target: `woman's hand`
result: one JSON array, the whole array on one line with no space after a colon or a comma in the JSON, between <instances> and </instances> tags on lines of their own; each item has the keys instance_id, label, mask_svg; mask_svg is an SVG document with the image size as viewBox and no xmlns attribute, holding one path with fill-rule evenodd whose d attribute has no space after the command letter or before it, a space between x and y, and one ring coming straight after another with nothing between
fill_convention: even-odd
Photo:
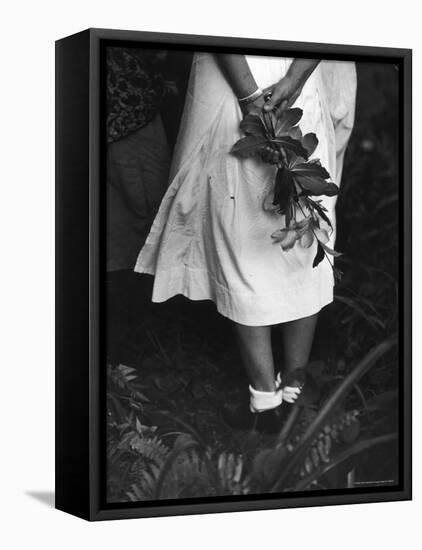
<instances>
[{"instance_id":1,"label":"woman's hand","mask_svg":"<svg viewBox=\"0 0 422 550\"><path fill-rule=\"evenodd\" d=\"M293 105L300 95L305 84L311 74L318 64L320 60L294 59L286 75L279 82L265 90L265 94L271 93L271 97L265 103L263 107L265 111L275 111L276 116L280 116L281 112Z\"/></svg>"}]
</instances>

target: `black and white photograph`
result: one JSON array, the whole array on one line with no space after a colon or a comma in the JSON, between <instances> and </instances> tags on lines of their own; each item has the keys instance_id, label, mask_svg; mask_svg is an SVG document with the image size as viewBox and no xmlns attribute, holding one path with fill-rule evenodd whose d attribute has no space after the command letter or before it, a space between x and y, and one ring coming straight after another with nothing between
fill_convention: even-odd
<instances>
[{"instance_id":1,"label":"black and white photograph","mask_svg":"<svg viewBox=\"0 0 422 550\"><path fill-rule=\"evenodd\" d=\"M103 153L102 190L105 199L103 275L106 281L104 294L106 383L102 421L105 425L106 504L167 502L276 496L340 494L393 490L402 486L401 405L403 399L401 337L403 286L401 139L402 115L400 70L396 63L381 59L361 60L303 56L298 46L297 57L275 50L270 55L154 47L144 43L110 41L103 47L101 129Z\"/></svg>"},{"instance_id":2,"label":"black and white photograph","mask_svg":"<svg viewBox=\"0 0 422 550\"><path fill-rule=\"evenodd\" d=\"M422 404L417 392L422 382L419 310L422 302L419 209L422 199L420 148L422 34L415 2L408 0L393 5L357 0L345 5L331 0L284 2L161 0L157 2L84 0L22 2L2 4L2 193L0 222L2 230L1 312L3 371L1 481L2 493L0 547L8 549L195 550L285 550L397 550L408 537L417 540L421 514Z\"/></svg>"}]
</instances>

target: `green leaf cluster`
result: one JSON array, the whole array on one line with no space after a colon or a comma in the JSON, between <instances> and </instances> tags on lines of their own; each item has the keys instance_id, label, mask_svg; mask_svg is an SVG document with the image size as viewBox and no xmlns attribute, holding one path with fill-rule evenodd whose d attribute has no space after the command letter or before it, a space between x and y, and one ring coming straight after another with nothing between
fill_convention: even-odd
<instances>
[{"instance_id":1,"label":"green leaf cluster","mask_svg":"<svg viewBox=\"0 0 422 550\"><path fill-rule=\"evenodd\" d=\"M298 240L303 247L311 247L315 240L318 244L312 267L317 267L325 257L339 255L327 245L316 232L320 229L321 221L332 227L325 208L311 197L327 196L331 197L337 195L339 190L337 185L331 181L329 174L318 159L310 159L318 145L318 139L315 133L302 134L299 124L304 112L298 108L285 109L277 118L273 113L247 114L240 124L240 129L245 135L232 146L231 153L240 158L258 157L264 162L276 166L272 203L271 207L285 216L285 226L275 238L275 242L279 242L284 250L291 250ZM298 233L299 218L308 217L313 221L308 227L306 237ZM330 260L331 267L335 268ZM340 272L334 271L337 276Z\"/></svg>"}]
</instances>

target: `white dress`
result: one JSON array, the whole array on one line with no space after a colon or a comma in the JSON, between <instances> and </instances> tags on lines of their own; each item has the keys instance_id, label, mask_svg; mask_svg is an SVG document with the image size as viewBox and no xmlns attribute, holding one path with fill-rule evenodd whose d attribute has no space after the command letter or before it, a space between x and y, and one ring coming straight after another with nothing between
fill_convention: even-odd
<instances>
[{"instance_id":1,"label":"white dress","mask_svg":"<svg viewBox=\"0 0 422 550\"><path fill-rule=\"evenodd\" d=\"M240 159L228 153L240 136L239 126L242 116L236 97L220 70L213 53L197 53L194 57L182 120L171 171L170 183L148 237L137 259L135 271L155 275L152 301L162 302L179 293L192 300L212 300L221 314L241 324L253 326L272 325L305 317L315 313L333 300L333 277L330 265L324 259L317 268L312 267L316 244L307 250L298 244L292 249L284 252L271 238L271 234L285 225L283 215L263 210L263 202L273 185L275 168L255 158ZM316 132L319 142L313 157L319 158L335 183L340 184L343 155L353 126L356 85L355 63L322 61L306 83L296 105L304 110L299 124L303 133ZM285 75L292 60L285 58L247 56L247 61L258 85L264 87L274 84ZM335 228L335 197L323 199ZM334 246L335 230L328 245Z\"/></svg>"}]
</instances>

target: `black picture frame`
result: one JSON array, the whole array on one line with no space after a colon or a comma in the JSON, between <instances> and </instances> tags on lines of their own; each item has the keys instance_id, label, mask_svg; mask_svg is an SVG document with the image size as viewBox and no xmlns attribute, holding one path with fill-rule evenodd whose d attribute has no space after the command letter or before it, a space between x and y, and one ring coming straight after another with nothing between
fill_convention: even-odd
<instances>
[{"instance_id":1,"label":"black picture frame","mask_svg":"<svg viewBox=\"0 0 422 550\"><path fill-rule=\"evenodd\" d=\"M411 102L412 52L408 49L326 44L99 29L89 29L56 42L56 475L56 508L88 520L100 520L328 505L405 500L411 499L411 242ZM105 434L102 410L104 406L104 321L102 313L105 272L102 268L104 255L104 218L102 214L103 196L100 190L100 181L103 176L103 157L101 108L104 91L102 50L106 44L122 44L133 41L151 46L179 49L271 54L332 59L387 62L396 64L400 74L400 163L401 185L400 220L401 263L400 284L400 355L402 363L400 385L400 463L401 479L397 488L387 487L363 488L347 491L328 491L284 496L270 495L187 500L181 501L107 505L104 498Z\"/></svg>"}]
</instances>

